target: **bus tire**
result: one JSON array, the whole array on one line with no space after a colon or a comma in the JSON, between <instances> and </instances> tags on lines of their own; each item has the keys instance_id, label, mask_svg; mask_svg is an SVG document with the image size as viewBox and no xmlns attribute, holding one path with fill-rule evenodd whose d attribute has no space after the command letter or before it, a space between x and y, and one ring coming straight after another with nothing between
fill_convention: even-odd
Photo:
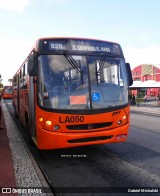
<instances>
[{"instance_id":1,"label":"bus tire","mask_svg":"<svg viewBox=\"0 0 160 196\"><path fill-rule=\"evenodd\" d=\"M30 131L29 120L27 116L27 114L25 114L26 127L27 134L30 135Z\"/></svg>"},{"instance_id":2,"label":"bus tire","mask_svg":"<svg viewBox=\"0 0 160 196\"><path fill-rule=\"evenodd\" d=\"M17 114L15 105L13 103L14 112L15 118L18 119L19 117Z\"/></svg>"}]
</instances>

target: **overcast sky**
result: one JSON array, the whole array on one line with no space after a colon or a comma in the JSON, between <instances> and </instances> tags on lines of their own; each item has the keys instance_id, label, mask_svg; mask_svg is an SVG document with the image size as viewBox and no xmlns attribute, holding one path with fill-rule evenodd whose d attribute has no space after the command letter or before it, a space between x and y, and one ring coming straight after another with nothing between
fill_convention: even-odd
<instances>
[{"instance_id":1,"label":"overcast sky","mask_svg":"<svg viewBox=\"0 0 160 196\"><path fill-rule=\"evenodd\" d=\"M51 36L49 37L62 36L92 38L107 40L120 43L123 49L126 61L130 63L132 68L138 65L146 63L160 64L160 10L160 0L99 0L0 0L0 73L2 76L4 85L8 84L8 79L11 79L29 53L32 46L37 39L37 38Z\"/></svg>"}]
</instances>

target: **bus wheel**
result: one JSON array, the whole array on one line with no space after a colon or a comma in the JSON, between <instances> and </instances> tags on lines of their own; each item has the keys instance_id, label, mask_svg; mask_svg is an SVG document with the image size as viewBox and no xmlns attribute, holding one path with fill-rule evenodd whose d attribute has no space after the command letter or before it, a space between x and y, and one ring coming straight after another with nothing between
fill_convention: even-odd
<instances>
[{"instance_id":1,"label":"bus wheel","mask_svg":"<svg viewBox=\"0 0 160 196\"><path fill-rule=\"evenodd\" d=\"M28 117L26 117L26 126L27 134L30 135L30 129Z\"/></svg>"},{"instance_id":2,"label":"bus wheel","mask_svg":"<svg viewBox=\"0 0 160 196\"><path fill-rule=\"evenodd\" d=\"M17 118L18 120L19 117L16 112L16 108L14 104L13 105L15 118Z\"/></svg>"},{"instance_id":3,"label":"bus wheel","mask_svg":"<svg viewBox=\"0 0 160 196\"><path fill-rule=\"evenodd\" d=\"M27 139L27 143L29 144L30 148L35 146L35 145L31 137L30 128L29 124L29 120L26 114L26 130L28 137L26 137Z\"/></svg>"},{"instance_id":4,"label":"bus wheel","mask_svg":"<svg viewBox=\"0 0 160 196\"><path fill-rule=\"evenodd\" d=\"M15 116L18 120L19 117L16 112L15 110Z\"/></svg>"}]
</instances>

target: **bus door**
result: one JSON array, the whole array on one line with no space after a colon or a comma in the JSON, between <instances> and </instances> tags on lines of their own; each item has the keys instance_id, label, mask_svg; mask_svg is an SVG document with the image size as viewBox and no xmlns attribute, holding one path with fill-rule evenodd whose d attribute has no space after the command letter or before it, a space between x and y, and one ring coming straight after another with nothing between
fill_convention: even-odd
<instances>
[{"instance_id":1,"label":"bus door","mask_svg":"<svg viewBox=\"0 0 160 196\"><path fill-rule=\"evenodd\" d=\"M20 111L20 74L18 74L17 77L17 114L19 117Z\"/></svg>"},{"instance_id":2,"label":"bus door","mask_svg":"<svg viewBox=\"0 0 160 196\"><path fill-rule=\"evenodd\" d=\"M34 84L34 76L30 76L29 79L29 89L28 93L29 103L29 117L28 121L29 125L29 132L31 136L35 136L36 135L35 128L35 95L34 91L35 93Z\"/></svg>"}]
</instances>

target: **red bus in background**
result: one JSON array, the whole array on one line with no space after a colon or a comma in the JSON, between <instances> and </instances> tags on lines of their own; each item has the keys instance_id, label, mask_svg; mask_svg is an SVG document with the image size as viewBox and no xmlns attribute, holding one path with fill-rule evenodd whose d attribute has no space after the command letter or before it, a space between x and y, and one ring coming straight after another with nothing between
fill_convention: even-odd
<instances>
[{"instance_id":1,"label":"red bus in background","mask_svg":"<svg viewBox=\"0 0 160 196\"><path fill-rule=\"evenodd\" d=\"M13 85L13 106L16 114L27 129L28 132L39 149L54 149L88 145L103 144L117 142L123 142L127 139L130 119L129 115L130 109L128 97L128 93L129 85L132 85L132 76L129 64L125 62L122 50L119 44L112 42L91 39L75 38L41 38L35 44L31 52L15 74L12 81Z\"/></svg>"},{"instance_id":2,"label":"red bus in background","mask_svg":"<svg viewBox=\"0 0 160 196\"><path fill-rule=\"evenodd\" d=\"M12 86L4 86L2 90L2 93L1 94L3 99L12 99Z\"/></svg>"}]
</instances>

